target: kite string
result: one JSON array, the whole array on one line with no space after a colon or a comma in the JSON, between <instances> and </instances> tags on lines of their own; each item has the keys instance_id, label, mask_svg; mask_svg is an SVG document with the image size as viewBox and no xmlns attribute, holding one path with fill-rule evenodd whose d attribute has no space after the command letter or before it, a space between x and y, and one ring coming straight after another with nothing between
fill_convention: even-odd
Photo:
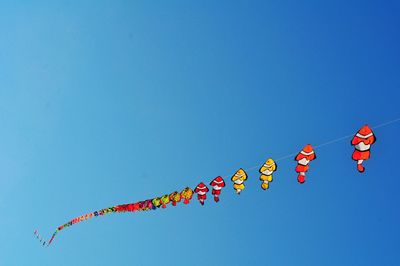
<instances>
[{"instance_id":1,"label":"kite string","mask_svg":"<svg viewBox=\"0 0 400 266\"><path fill-rule=\"evenodd\" d=\"M314 149L317 149L331 144L336 143L349 138L353 136L355 134L349 134L332 140L330 140L324 143L314 146ZM400 118L396 118L396 119L391 120L377 125L373 127L372 128L372 129L376 129L384 127L395 123L400 121ZM275 160L276 162L280 161L290 158L298 154L296 153L292 153L283 156ZM251 171L260 167L259 165L257 165L244 169L247 171Z\"/></svg>"},{"instance_id":2,"label":"kite string","mask_svg":"<svg viewBox=\"0 0 400 266\"><path fill-rule=\"evenodd\" d=\"M98 215L93 215L98 211L94 212L77 217L62 226L62 228L56 230L49 241L47 242L47 246L49 246L59 231L60 231L64 228L87 219ZM349 135L343 136L326 142L313 147L316 149L327 145L328 145L344 140L354 135L355 134L351 134ZM379 128L384 127L397 122L400 121L400 117L396 119L371 127L373 128L371 129L375 129ZM42 244L42 240L43 242L43 246L45 246L47 241L43 239L39 233L38 230L34 230L34 235L38 238ZM297 153L292 153L279 158L274 161L281 161L288 158L295 156ZM111 208L104 208L97 212L102 213L100 216L105 214L109 213L108 209L109 210L113 209L113 207L109 207ZM250 171L258 168L260 166L256 165L255 166L248 168L247 167L247 171ZM106 212L103 214L103 210L104 211Z\"/></svg>"},{"instance_id":3,"label":"kite string","mask_svg":"<svg viewBox=\"0 0 400 266\"><path fill-rule=\"evenodd\" d=\"M400 117L395 119L394 119L390 121L385 122L377 125L371 128L374 129L375 129L383 127L397 122L400 121Z\"/></svg>"}]
</instances>

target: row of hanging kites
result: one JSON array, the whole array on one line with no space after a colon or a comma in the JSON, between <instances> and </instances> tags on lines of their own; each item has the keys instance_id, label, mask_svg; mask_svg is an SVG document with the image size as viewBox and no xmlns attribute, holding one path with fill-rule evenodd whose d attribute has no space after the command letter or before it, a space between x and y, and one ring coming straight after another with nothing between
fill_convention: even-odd
<instances>
[{"instance_id":1,"label":"row of hanging kites","mask_svg":"<svg viewBox=\"0 0 400 266\"><path fill-rule=\"evenodd\" d=\"M181 201L188 205L194 194L197 194L197 199L201 205L205 204L209 190L208 186L201 181L193 190L189 187L184 188L181 192L176 191L157 197L134 203L124 204L113 206L79 216L58 227L53 234L51 238L47 242L35 229L34 234L43 246L49 246L53 241L56 235L64 229L73 225L92 218L106 215L111 213L135 212L162 209L166 208L168 204L175 206ZM369 126L365 124L352 138L351 143L354 147L352 158L356 163L357 170L362 174L365 170L363 162L370 159L371 147L376 141L375 134ZM306 180L306 174L309 170L310 162L317 158L316 154L312 145L308 144L293 158L297 163L295 170L297 174L297 180L300 184L304 184ZM277 162L272 158L268 158L263 165L259 168L261 187L264 190L269 189L274 174L278 168ZM245 189L245 185L248 175L244 169L240 168L231 178L234 189L238 195ZM215 203L219 201L222 190L225 186L225 180L219 175L209 183Z\"/></svg>"}]
</instances>

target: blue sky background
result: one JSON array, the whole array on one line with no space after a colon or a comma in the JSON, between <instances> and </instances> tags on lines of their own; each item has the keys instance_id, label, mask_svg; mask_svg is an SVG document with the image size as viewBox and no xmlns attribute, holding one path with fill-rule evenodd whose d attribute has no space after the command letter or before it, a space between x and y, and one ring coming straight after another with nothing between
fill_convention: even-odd
<instances>
[{"instance_id":1,"label":"blue sky background","mask_svg":"<svg viewBox=\"0 0 400 266\"><path fill-rule=\"evenodd\" d=\"M208 182L218 175L229 177L240 167L248 168L260 164L270 156L277 158L296 152L308 143L316 145L355 132L365 123L376 125L399 117L400 61L400 4L396 1L211 1L66 1L5 1L0 3L0 211L0 265L308 265L399 265L400 216L398 211L400 179L398 161L400 122L375 130L378 139L364 175L358 174L351 157L352 149L347 140L317 149L318 159L311 164L306 184L301 186L297 183L293 159L281 161L270 190L261 191L257 171L251 171L245 191L237 197L228 178L219 204L213 203L211 195L203 208L195 199L189 204L152 212L110 215L73 226L59 233L52 246L44 250L33 236L35 227L47 238L61 224L80 214L117 204L138 201L196 185L201 181Z\"/></svg>"}]
</instances>

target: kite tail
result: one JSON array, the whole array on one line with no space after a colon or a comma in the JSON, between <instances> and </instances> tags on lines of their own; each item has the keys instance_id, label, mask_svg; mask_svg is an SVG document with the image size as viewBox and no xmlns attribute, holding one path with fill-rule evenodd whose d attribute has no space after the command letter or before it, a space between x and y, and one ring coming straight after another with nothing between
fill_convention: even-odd
<instances>
[{"instance_id":1,"label":"kite tail","mask_svg":"<svg viewBox=\"0 0 400 266\"><path fill-rule=\"evenodd\" d=\"M42 245L43 247L47 245L45 244L48 243L47 241L43 239L43 237L39 234L38 230L35 230L34 233L35 236L39 241Z\"/></svg>"},{"instance_id":2,"label":"kite tail","mask_svg":"<svg viewBox=\"0 0 400 266\"><path fill-rule=\"evenodd\" d=\"M99 211L92 212L75 218L64 224L58 227L51 237L50 240L46 241L42 238L37 230L34 231L34 235L39 239L43 246L48 246L52 243L58 232L68 227L86 220L93 218L94 216L103 215L110 213L115 211L114 207L110 207L112 208L106 208Z\"/></svg>"},{"instance_id":3,"label":"kite tail","mask_svg":"<svg viewBox=\"0 0 400 266\"><path fill-rule=\"evenodd\" d=\"M49 246L53 241L57 234L62 230L68 227L86 220L99 216L103 216L110 213L119 212L117 213L124 212L129 212L142 211L153 210L152 205L150 207L150 201L148 200L146 201L128 204L119 205L107 208L102 209L98 211L91 212L77 217L62 225L57 228L48 242L42 238L37 230L34 231L34 234L38 240L42 243L42 246Z\"/></svg>"},{"instance_id":4,"label":"kite tail","mask_svg":"<svg viewBox=\"0 0 400 266\"><path fill-rule=\"evenodd\" d=\"M48 246L51 244L56 235L58 231L55 231L52 236L48 243Z\"/></svg>"}]
</instances>

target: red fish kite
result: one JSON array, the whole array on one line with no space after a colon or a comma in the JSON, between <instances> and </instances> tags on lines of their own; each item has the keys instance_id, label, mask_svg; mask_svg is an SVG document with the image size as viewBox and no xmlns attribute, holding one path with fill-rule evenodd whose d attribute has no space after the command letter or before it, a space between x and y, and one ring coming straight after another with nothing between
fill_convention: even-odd
<instances>
[{"instance_id":1,"label":"red fish kite","mask_svg":"<svg viewBox=\"0 0 400 266\"><path fill-rule=\"evenodd\" d=\"M351 142L355 149L352 155L352 159L356 161L357 161L357 170L361 173L365 171L365 167L362 164L364 160L368 160L370 157L370 151L371 145L375 143L376 139L376 138L373 132L369 126L365 125L356 133Z\"/></svg>"},{"instance_id":2,"label":"red fish kite","mask_svg":"<svg viewBox=\"0 0 400 266\"><path fill-rule=\"evenodd\" d=\"M221 176L217 176L213 181L212 180L210 184L213 188L212 193L214 196L215 203L219 201L219 196L223 187L225 187L225 183L222 177Z\"/></svg>"},{"instance_id":3,"label":"red fish kite","mask_svg":"<svg viewBox=\"0 0 400 266\"><path fill-rule=\"evenodd\" d=\"M297 165L295 170L298 174L298 175L297 179L300 184L303 184L305 181L305 173L308 171L309 167L309 162L316 159L316 156L314 151L311 145L307 144L297 155L294 160L297 161Z\"/></svg>"},{"instance_id":4,"label":"red fish kite","mask_svg":"<svg viewBox=\"0 0 400 266\"><path fill-rule=\"evenodd\" d=\"M209 190L207 186L202 182L198 184L195 190L194 190L197 195L198 199L202 206L203 204L204 206L204 201L206 200L207 196L208 195L206 195Z\"/></svg>"}]
</instances>

